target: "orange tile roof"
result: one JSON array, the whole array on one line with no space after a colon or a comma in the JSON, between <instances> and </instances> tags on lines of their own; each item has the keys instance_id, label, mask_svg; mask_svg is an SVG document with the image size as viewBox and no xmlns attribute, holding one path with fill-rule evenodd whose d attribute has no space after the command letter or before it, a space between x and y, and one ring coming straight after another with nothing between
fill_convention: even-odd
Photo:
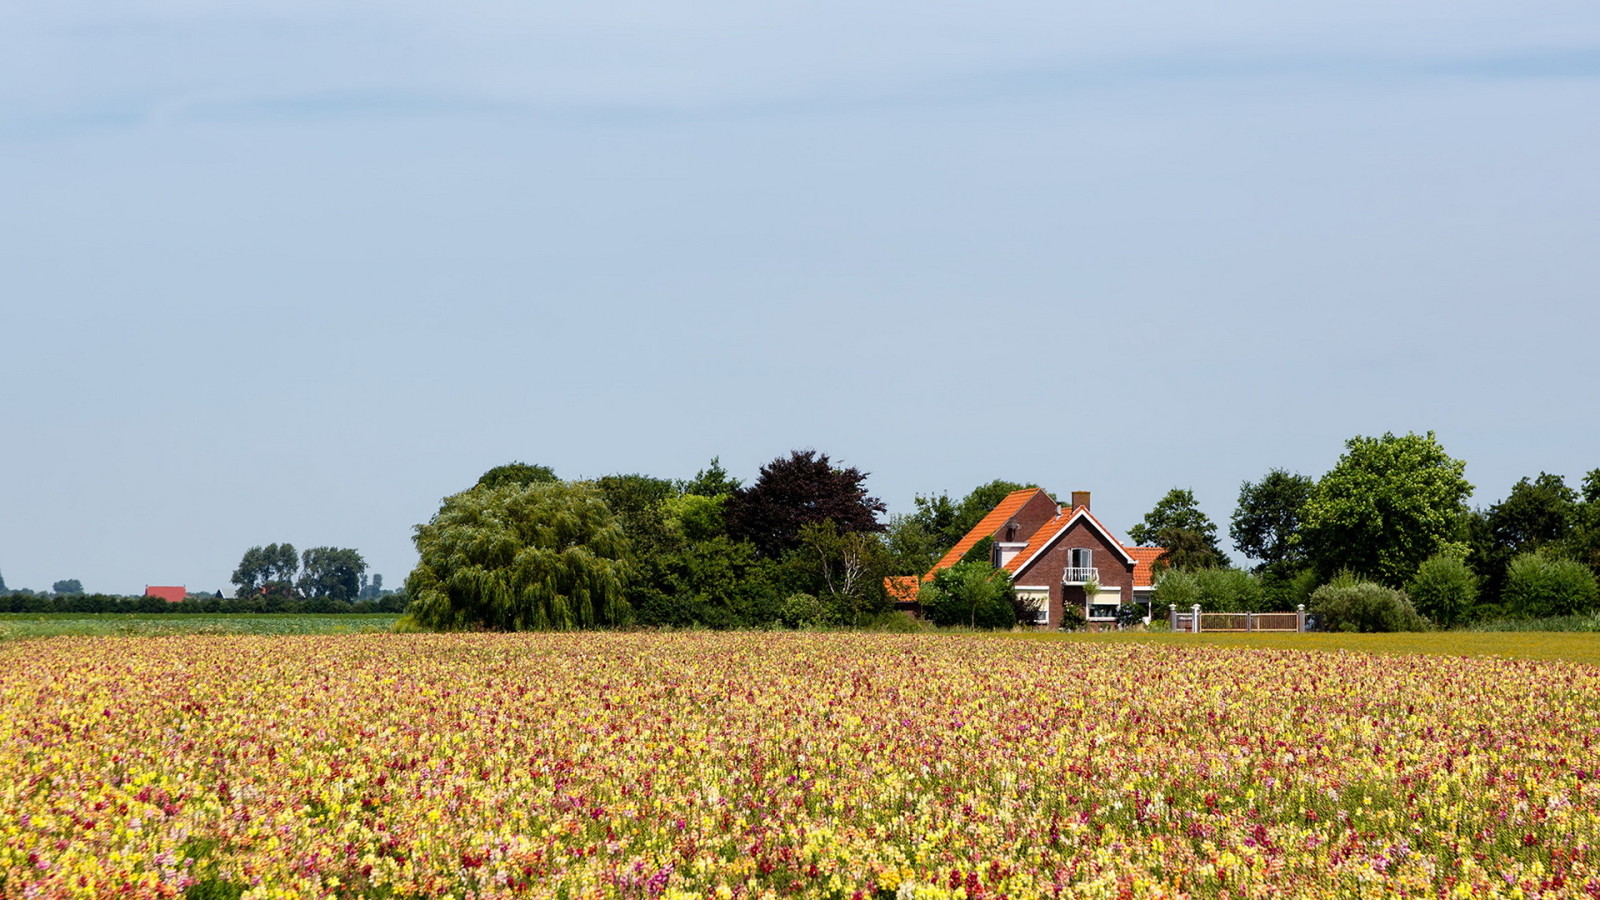
<instances>
[{"instance_id":1,"label":"orange tile roof","mask_svg":"<svg viewBox=\"0 0 1600 900\"><path fill-rule=\"evenodd\" d=\"M983 518L922 577L924 581L931 579L935 573L956 563L984 537L991 536L997 531L1036 494L1046 494L1041 488L1028 488L1011 492Z\"/></svg>"},{"instance_id":2,"label":"orange tile roof","mask_svg":"<svg viewBox=\"0 0 1600 900\"><path fill-rule=\"evenodd\" d=\"M1113 546L1128 554L1128 548L1124 548L1116 537L1085 507L1077 507L1062 512L1035 532L1030 538L1026 547L1007 562L1003 569L1015 575L1025 563L1029 562L1041 551L1076 517L1080 514L1105 536Z\"/></svg>"},{"instance_id":3,"label":"orange tile roof","mask_svg":"<svg viewBox=\"0 0 1600 900\"><path fill-rule=\"evenodd\" d=\"M892 576L884 578L884 587L891 602L898 603L908 603L916 601L920 585L920 577L913 575L907 576Z\"/></svg>"},{"instance_id":4,"label":"orange tile roof","mask_svg":"<svg viewBox=\"0 0 1600 900\"><path fill-rule=\"evenodd\" d=\"M1166 552L1166 548L1158 547L1145 547L1133 546L1125 548L1126 552L1135 559L1135 566L1133 574L1135 587L1150 587L1153 583L1153 563Z\"/></svg>"}]
</instances>

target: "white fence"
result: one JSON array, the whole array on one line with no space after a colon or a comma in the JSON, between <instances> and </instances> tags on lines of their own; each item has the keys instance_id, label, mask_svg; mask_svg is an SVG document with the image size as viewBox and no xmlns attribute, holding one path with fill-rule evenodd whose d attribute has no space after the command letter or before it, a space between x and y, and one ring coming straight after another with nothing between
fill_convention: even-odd
<instances>
[{"instance_id":1,"label":"white fence","mask_svg":"<svg viewBox=\"0 0 1600 900\"><path fill-rule=\"evenodd\" d=\"M1202 612L1201 607L1196 603L1188 612L1180 612L1175 605L1169 605L1169 619L1172 631L1186 633L1213 632L1306 632L1306 614L1304 605L1300 605L1295 612Z\"/></svg>"}]
</instances>

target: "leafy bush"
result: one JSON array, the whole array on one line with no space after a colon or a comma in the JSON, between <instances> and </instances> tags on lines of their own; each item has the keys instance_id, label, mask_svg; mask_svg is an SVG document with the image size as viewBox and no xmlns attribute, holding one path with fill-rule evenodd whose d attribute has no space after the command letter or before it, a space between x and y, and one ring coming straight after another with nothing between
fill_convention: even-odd
<instances>
[{"instance_id":1,"label":"leafy bush","mask_svg":"<svg viewBox=\"0 0 1600 900\"><path fill-rule=\"evenodd\" d=\"M1257 611L1262 607L1263 591L1259 579L1244 570L1228 568L1212 568L1197 571L1193 573L1202 609L1207 611L1228 612L1240 612Z\"/></svg>"},{"instance_id":2,"label":"leafy bush","mask_svg":"<svg viewBox=\"0 0 1600 900\"><path fill-rule=\"evenodd\" d=\"M1175 606L1181 611L1187 611L1196 603L1200 602L1200 593L1198 584L1194 576L1188 572L1169 568L1158 575L1154 584L1153 597L1157 609L1165 611L1168 606Z\"/></svg>"},{"instance_id":3,"label":"leafy bush","mask_svg":"<svg viewBox=\"0 0 1600 900\"><path fill-rule=\"evenodd\" d=\"M1527 553L1515 557L1508 566L1505 589L1502 598L1504 606L1511 615L1534 618L1579 615L1593 611L1600 603L1600 590L1592 573L1580 563L1566 558L1554 558L1535 553Z\"/></svg>"},{"instance_id":4,"label":"leafy bush","mask_svg":"<svg viewBox=\"0 0 1600 900\"><path fill-rule=\"evenodd\" d=\"M781 606L780 617L783 624L791 628L818 627L835 623L833 613L829 606L811 594L803 593L795 593L784 599Z\"/></svg>"},{"instance_id":5,"label":"leafy bush","mask_svg":"<svg viewBox=\"0 0 1600 900\"><path fill-rule=\"evenodd\" d=\"M960 562L982 562L992 566L994 559L994 548L995 542L993 537L985 536L976 542L961 558Z\"/></svg>"},{"instance_id":6,"label":"leafy bush","mask_svg":"<svg viewBox=\"0 0 1600 900\"><path fill-rule=\"evenodd\" d=\"M1440 627L1448 627L1464 620L1468 612L1477 602L1479 582L1477 576L1467 565L1461 555L1453 553L1439 553L1425 560L1407 585L1407 591L1417 611Z\"/></svg>"},{"instance_id":7,"label":"leafy bush","mask_svg":"<svg viewBox=\"0 0 1600 900\"><path fill-rule=\"evenodd\" d=\"M1018 623L1009 575L986 562L964 561L940 571L933 580L922 587L917 598L931 621L940 626L964 625L977 628L1009 628Z\"/></svg>"},{"instance_id":8,"label":"leafy bush","mask_svg":"<svg viewBox=\"0 0 1600 900\"><path fill-rule=\"evenodd\" d=\"M1082 611L1074 606L1068 605L1064 607L1060 627L1064 631L1080 631L1087 627L1087 620Z\"/></svg>"},{"instance_id":9,"label":"leafy bush","mask_svg":"<svg viewBox=\"0 0 1600 900\"><path fill-rule=\"evenodd\" d=\"M1426 631L1426 623L1417 613L1404 593L1372 582L1358 580L1348 574L1343 574L1316 590L1311 597L1310 611L1318 618L1323 628L1330 631L1358 632Z\"/></svg>"}]
</instances>

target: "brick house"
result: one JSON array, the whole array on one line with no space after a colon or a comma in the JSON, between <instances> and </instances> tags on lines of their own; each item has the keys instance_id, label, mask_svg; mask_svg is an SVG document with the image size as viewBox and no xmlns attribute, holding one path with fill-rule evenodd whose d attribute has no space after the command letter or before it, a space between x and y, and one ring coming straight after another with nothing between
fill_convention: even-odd
<instances>
[{"instance_id":1,"label":"brick house","mask_svg":"<svg viewBox=\"0 0 1600 900\"><path fill-rule=\"evenodd\" d=\"M899 609L912 608L916 589L940 570L956 563L985 537L994 539L993 564L1010 574L1018 596L1034 599L1038 609L1035 625L1051 628L1061 627L1065 608L1072 607L1082 613L1092 629L1114 625L1118 608L1128 604L1143 604L1147 621L1153 582L1152 564L1166 551L1160 547L1127 547L1090 512L1090 492L1073 492L1071 507L1060 505L1041 489L1031 488L1010 493L924 575L891 579L887 586Z\"/></svg>"}]
</instances>

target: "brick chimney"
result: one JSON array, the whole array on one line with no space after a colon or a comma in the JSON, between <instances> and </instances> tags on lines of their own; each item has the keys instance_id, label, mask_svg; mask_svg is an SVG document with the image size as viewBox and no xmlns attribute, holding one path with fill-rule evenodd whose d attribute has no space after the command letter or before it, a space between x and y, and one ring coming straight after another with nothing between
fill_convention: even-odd
<instances>
[{"instance_id":1,"label":"brick chimney","mask_svg":"<svg viewBox=\"0 0 1600 900\"><path fill-rule=\"evenodd\" d=\"M1091 495L1089 491L1073 491L1071 494L1071 504L1073 508L1082 507L1086 509L1090 508L1090 501Z\"/></svg>"}]
</instances>

